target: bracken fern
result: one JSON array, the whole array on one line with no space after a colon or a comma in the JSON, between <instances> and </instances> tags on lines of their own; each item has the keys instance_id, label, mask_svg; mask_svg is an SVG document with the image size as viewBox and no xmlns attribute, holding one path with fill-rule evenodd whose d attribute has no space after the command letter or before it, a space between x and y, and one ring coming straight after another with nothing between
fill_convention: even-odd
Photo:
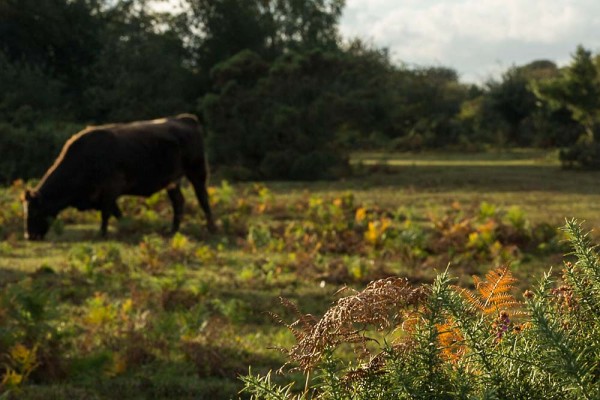
<instances>
[{"instance_id":1,"label":"bracken fern","mask_svg":"<svg viewBox=\"0 0 600 400\"><path fill-rule=\"evenodd\" d=\"M480 310L483 314L488 315L499 316L501 312L511 309L519 308L520 304L510 292L514 289L513 284L518 281L512 275L508 267L501 267L487 273L485 282L481 280L476 276L473 277L476 289L475 293L465 289L461 292L473 306Z\"/></svg>"},{"instance_id":2,"label":"bracken fern","mask_svg":"<svg viewBox=\"0 0 600 400\"><path fill-rule=\"evenodd\" d=\"M523 304L512 293L515 280L506 266L487 273L485 280L475 279L475 291L453 287L447 271L439 275L431 285L415 288L399 278L390 278L370 283L365 290L340 299L321 319L301 314L295 305L287 303L299 318L288 326L296 336L297 344L287 351L290 363L295 364L307 374L307 386L299 396L322 399L573 399L600 399L600 262L593 246L576 221L568 221L564 229L569 237L577 259L575 263L566 263L560 280L550 272L544 275L535 289L525 291ZM382 330L385 340L379 350L368 353L349 365L336 356L335 349L345 343L365 345L369 329ZM290 399L294 396L290 386L280 387L273 385L268 377L244 377L245 390L257 398L272 399Z\"/></svg>"}]
</instances>

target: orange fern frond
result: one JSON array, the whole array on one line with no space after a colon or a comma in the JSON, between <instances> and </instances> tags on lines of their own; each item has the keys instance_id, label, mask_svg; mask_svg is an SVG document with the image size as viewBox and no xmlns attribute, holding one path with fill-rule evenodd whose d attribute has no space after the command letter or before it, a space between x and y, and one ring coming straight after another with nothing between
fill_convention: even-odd
<instances>
[{"instance_id":1,"label":"orange fern frond","mask_svg":"<svg viewBox=\"0 0 600 400\"><path fill-rule=\"evenodd\" d=\"M506 311L518 309L521 305L510 292L514 287L513 284L518 281L513 276L507 266L503 266L491 271L486 274L486 279L482 280L475 276L473 278L475 285L475 292L464 289L462 293L467 300L475 307L486 315L499 315L502 311ZM519 314L516 311L512 314Z\"/></svg>"},{"instance_id":2,"label":"orange fern frond","mask_svg":"<svg viewBox=\"0 0 600 400\"><path fill-rule=\"evenodd\" d=\"M452 321L449 320L442 324L437 324L436 328L438 332L438 340L441 347L441 354L443 358L455 364L466 352L466 348L462 343L463 337L459 329L457 329Z\"/></svg>"}]
</instances>

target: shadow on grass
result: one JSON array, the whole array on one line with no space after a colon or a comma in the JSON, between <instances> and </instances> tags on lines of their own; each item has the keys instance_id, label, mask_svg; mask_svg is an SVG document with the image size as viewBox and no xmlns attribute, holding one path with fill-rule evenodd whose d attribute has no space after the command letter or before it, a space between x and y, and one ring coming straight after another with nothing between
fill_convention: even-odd
<instances>
[{"instance_id":1,"label":"shadow on grass","mask_svg":"<svg viewBox=\"0 0 600 400\"><path fill-rule=\"evenodd\" d=\"M240 380L215 377L200 378L190 370L190 366L173 363L168 365L150 364L143 370L125 374L111 378L102 375L101 371L86 379L58 384L26 386L18 398L27 399L64 399L77 400L100 399L185 399L204 400L238 398L238 392L243 388Z\"/></svg>"},{"instance_id":2,"label":"shadow on grass","mask_svg":"<svg viewBox=\"0 0 600 400\"><path fill-rule=\"evenodd\" d=\"M157 235L167 239L172 237L170 217L159 221L152 222L145 220L143 217L137 216L133 218L126 217L123 225L118 221L113 221L105 238L101 235L97 224L93 223L84 224L70 223L65 223L62 233L49 232L44 242L49 242L60 246L61 244L102 243L115 241L130 244L138 244L145 236L152 235ZM204 222L190 221L188 222L184 221L180 230L181 233L198 241L213 241L220 238L219 234L210 234L206 228Z\"/></svg>"},{"instance_id":3,"label":"shadow on grass","mask_svg":"<svg viewBox=\"0 0 600 400\"><path fill-rule=\"evenodd\" d=\"M4 287L12 283L20 281L28 275L24 272L19 270L8 268L0 268L0 287Z\"/></svg>"},{"instance_id":4,"label":"shadow on grass","mask_svg":"<svg viewBox=\"0 0 600 400\"><path fill-rule=\"evenodd\" d=\"M376 189L382 187L394 187L434 192L465 190L476 193L497 192L516 192L545 191L569 194L600 194L600 171L565 170L553 165L405 165L398 166L385 164L377 164L368 166L357 167L355 175L343 180L336 181L304 182L273 182L268 185L276 193L287 194L290 189L305 190L310 188L310 192L337 190L347 191Z\"/></svg>"}]
</instances>

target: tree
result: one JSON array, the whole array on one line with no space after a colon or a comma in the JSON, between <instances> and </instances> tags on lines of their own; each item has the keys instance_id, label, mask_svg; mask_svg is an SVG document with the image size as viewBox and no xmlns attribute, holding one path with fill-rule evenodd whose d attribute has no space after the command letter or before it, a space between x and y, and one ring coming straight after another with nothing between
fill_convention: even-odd
<instances>
[{"instance_id":1,"label":"tree","mask_svg":"<svg viewBox=\"0 0 600 400\"><path fill-rule=\"evenodd\" d=\"M267 17L263 14L259 0L188 0L189 13L188 22L192 27L190 31L190 43L192 50L193 63L198 68L198 72L204 77L206 89L208 89L208 82L210 70L217 64L226 60L244 50L250 50L262 56L266 56L267 38L271 33L272 27Z\"/></svg>"},{"instance_id":2,"label":"tree","mask_svg":"<svg viewBox=\"0 0 600 400\"><path fill-rule=\"evenodd\" d=\"M524 146L533 145L538 134L532 125L535 118L539 119L540 112L545 111L540 109L539 101L532 90L532 85L543 79L550 79L558 75L558 69L553 62L545 60L538 60L523 66L513 66L504 73L500 81L491 80L487 84L487 92L486 96L489 106L493 112L497 113L506 125L505 140L512 144ZM545 117L551 116L544 112Z\"/></svg>"},{"instance_id":3,"label":"tree","mask_svg":"<svg viewBox=\"0 0 600 400\"><path fill-rule=\"evenodd\" d=\"M578 142L561 151L560 156L562 163L569 166L578 165L587 168L600 169L600 144L598 140L600 121L600 65L598 58L594 59L591 52L582 47L578 46L570 65L562 70L558 77L540 81L534 84L534 90L537 97L548 104L551 109L564 108L569 111L573 119L582 127L585 134L579 137Z\"/></svg>"},{"instance_id":4,"label":"tree","mask_svg":"<svg viewBox=\"0 0 600 400\"><path fill-rule=\"evenodd\" d=\"M600 66L592 57L592 53L579 45L569 66L563 69L558 77L539 82L534 86L536 95L542 100L547 102L553 108L566 107L572 114L573 118L583 126L587 134L587 141L594 141L597 134L600 112L600 77L599 70Z\"/></svg>"},{"instance_id":5,"label":"tree","mask_svg":"<svg viewBox=\"0 0 600 400\"><path fill-rule=\"evenodd\" d=\"M268 61L272 61L287 51L301 51L315 49L331 50L337 48L339 40L337 25L345 0L187 0L188 8L188 22L192 28L188 32L188 40L193 51L193 62L204 79L205 89L210 89L208 80L210 70L216 65L245 50L250 50Z\"/></svg>"},{"instance_id":6,"label":"tree","mask_svg":"<svg viewBox=\"0 0 600 400\"><path fill-rule=\"evenodd\" d=\"M459 83L457 73L453 69L442 67L420 67L416 68L396 67L390 77L388 84L394 92L393 99L390 105L393 109L394 128L391 134L396 140L400 148L417 149L424 146L433 146L437 147L455 143L457 139L458 133L456 117L460 110L461 104L469 97L468 86Z\"/></svg>"},{"instance_id":7,"label":"tree","mask_svg":"<svg viewBox=\"0 0 600 400\"><path fill-rule=\"evenodd\" d=\"M336 53L328 53L316 50L308 53L289 53L281 56L271 65L254 52L244 51L213 69L213 76L219 91L206 97L203 103L204 115L210 129L208 143L210 158L215 164L226 167L240 178L265 179L291 179L310 180L334 177L336 169L343 168L347 162L341 149L335 146L335 137L340 94L337 85L341 84L336 78L337 72L343 68L343 59Z\"/></svg>"},{"instance_id":8,"label":"tree","mask_svg":"<svg viewBox=\"0 0 600 400\"><path fill-rule=\"evenodd\" d=\"M310 50L314 49L331 50L337 49L339 42L339 37L337 25L345 4L345 0L267 0L263 2L275 23L276 30L275 45L281 49L290 49L298 51L304 49Z\"/></svg>"},{"instance_id":9,"label":"tree","mask_svg":"<svg viewBox=\"0 0 600 400\"><path fill-rule=\"evenodd\" d=\"M127 121L139 119L146 119L189 111L198 96L194 83L193 73L185 65L189 56L182 39L171 26L173 17L157 15L145 7L143 2L120 2L97 16L102 22L101 46L97 48L97 59L89 68L86 87L81 92L83 100L79 110L78 118L98 123L106 121Z\"/></svg>"},{"instance_id":10,"label":"tree","mask_svg":"<svg viewBox=\"0 0 600 400\"><path fill-rule=\"evenodd\" d=\"M23 63L43 69L66 83L65 90L71 93L76 93L84 86L86 67L94 61L97 55L96 50L100 45L100 20L93 14L99 11L101 1L85 0L49 0L41 2L34 0L0 0L0 48L9 60Z\"/></svg>"}]
</instances>

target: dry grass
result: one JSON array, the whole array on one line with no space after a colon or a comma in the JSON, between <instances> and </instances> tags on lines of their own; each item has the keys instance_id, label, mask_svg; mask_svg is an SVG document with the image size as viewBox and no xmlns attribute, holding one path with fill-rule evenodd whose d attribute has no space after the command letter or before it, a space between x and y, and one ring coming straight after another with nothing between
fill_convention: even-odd
<instances>
[{"instance_id":1,"label":"dry grass","mask_svg":"<svg viewBox=\"0 0 600 400\"><path fill-rule=\"evenodd\" d=\"M416 305L424 296L423 288L415 288L406 279L398 278L387 278L370 283L364 290L339 299L334 306L328 309L320 320L309 314L303 315L294 304L287 300L282 298L282 303L299 318L291 324L285 324L279 316L274 316L279 322L286 325L295 336L297 343L290 349L285 351L290 362L298 363L300 369L306 372L314 368L326 351L334 348L343 343L358 345L364 353L366 350L365 345L369 338L364 335L364 327L368 325L374 326L380 330L396 326L403 309L411 305Z\"/></svg>"}]
</instances>

